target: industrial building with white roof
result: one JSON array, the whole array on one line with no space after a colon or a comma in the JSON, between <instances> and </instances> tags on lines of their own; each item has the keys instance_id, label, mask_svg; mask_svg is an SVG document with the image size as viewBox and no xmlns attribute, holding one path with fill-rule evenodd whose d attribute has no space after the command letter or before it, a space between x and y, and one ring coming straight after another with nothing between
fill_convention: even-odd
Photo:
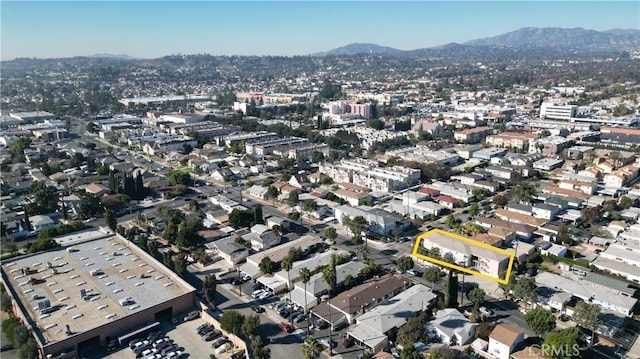
<instances>
[{"instance_id":1,"label":"industrial building with white roof","mask_svg":"<svg viewBox=\"0 0 640 359\"><path fill-rule=\"evenodd\" d=\"M42 356L106 343L108 338L114 338L149 323L193 308L195 304L195 289L147 253L120 236L105 233L101 236L90 236L84 241L61 241L68 244L53 250L8 260L2 263L2 281L11 296L16 314L33 331Z\"/></svg>"}]
</instances>

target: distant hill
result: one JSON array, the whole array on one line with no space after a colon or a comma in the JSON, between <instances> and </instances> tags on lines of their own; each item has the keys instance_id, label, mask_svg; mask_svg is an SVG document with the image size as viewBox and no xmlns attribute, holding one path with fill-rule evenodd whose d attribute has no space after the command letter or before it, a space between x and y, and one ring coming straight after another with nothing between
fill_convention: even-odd
<instances>
[{"instance_id":1,"label":"distant hill","mask_svg":"<svg viewBox=\"0 0 640 359\"><path fill-rule=\"evenodd\" d=\"M369 43L357 43L351 44L325 52L315 53L314 56L367 54L405 56L461 56L490 55L497 56L508 53L530 53L532 49L543 49L555 52L590 52L597 51L614 52L634 50L640 50L640 30L632 29L614 29L602 32L580 28L544 28L528 27L496 36L468 41L462 44L452 43L440 46L405 51Z\"/></svg>"},{"instance_id":2,"label":"distant hill","mask_svg":"<svg viewBox=\"0 0 640 359\"><path fill-rule=\"evenodd\" d=\"M579 28L544 28L528 27L496 36L469 41L463 44L474 46L504 46L516 48L533 47L540 47L566 50L599 51L626 51L640 48L640 30L630 29L615 29L603 32Z\"/></svg>"},{"instance_id":3,"label":"distant hill","mask_svg":"<svg viewBox=\"0 0 640 359\"><path fill-rule=\"evenodd\" d=\"M405 51L401 50L370 43L353 43L325 52L320 52L311 55L316 56L339 55L352 55L369 53L373 54L382 55L400 55Z\"/></svg>"},{"instance_id":4,"label":"distant hill","mask_svg":"<svg viewBox=\"0 0 640 359\"><path fill-rule=\"evenodd\" d=\"M135 60L139 59L125 54L109 54L103 53L105 54L96 54L88 56L88 57L95 58L106 58L111 59L130 60Z\"/></svg>"}]
</instances>

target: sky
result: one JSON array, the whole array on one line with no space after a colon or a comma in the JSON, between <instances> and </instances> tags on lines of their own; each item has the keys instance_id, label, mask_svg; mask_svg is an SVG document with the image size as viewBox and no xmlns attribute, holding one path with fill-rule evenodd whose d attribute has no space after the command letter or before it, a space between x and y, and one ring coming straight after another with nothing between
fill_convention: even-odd
<instances>
[{"instance_id":1,"label":"sky","mask_svg":"<svg viewBox=\"0 0 640 359\"><path fill-rule=\"evenodd\" d=\"M0 57L5 60L21 57L54 58L103 54L123 54L140 58L155 58L173 54L250 55L302 55L329 50L355 42L376 44L406 50L430 47L498 35L525 27L580 27L596 30L640 28L640 1L494 1L351 1L347 2L335 1L157 1L2 1L0 5Z\"/></svg>"}]
</instances>

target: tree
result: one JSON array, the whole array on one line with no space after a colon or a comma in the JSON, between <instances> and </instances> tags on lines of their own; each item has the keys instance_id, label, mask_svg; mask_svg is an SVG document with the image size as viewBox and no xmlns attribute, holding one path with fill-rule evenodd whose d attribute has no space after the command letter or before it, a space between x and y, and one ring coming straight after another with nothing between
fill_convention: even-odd
<instances>
[{"instance_id":1,"label":"tree","mask_svg":"<svg viewBox=\"0 0 640 359\"><path fill-rule=\"evenodd\" d=\"M451 264L455 264L455 258L452 253L448 252L447 253L446 252L442 258L443 261Z\"/></svg>"},{"instance_id":2,"label":"tree","mask_svg":"<svg viewBox=\"0 0 640 359\"><path fill-rule=\"evenodd\" d=\"M336 239L338 235L336 229L333 227L328 227L324 230L324 234L326 238L330 240L334 240Z\"/></svg>"},{"instance_id":3,"label":"tree","mask_svg":"<svg viewBox=\"0 0 640 359\"><path fill-rule=\"evenodd\" d=\"M499 287L503 292L505 296L505 300L507 298L510 291L514 288L516 280L516 276L515 271L511 271L511 274L509 279L507 283L505 284L501 283L500 282ZM500 272L499 277L502 278L506 278L506 270L505 272L504 270Z\"/></svg>"},{"instance_id":4,"label":"tree","mask_svg":"<svg viewBox=\"0 0 640 359\"><path fill-rule=\"evenodd\" d=\"M99 199L91 195L86 194L81 196L79 206L80 214L85 218L91 218L98 214L102 212L103 208L101 203Z\"/></svg>"},{"instance_id":5,"label":"tree","mask_svg":"<svg viewBox=\"0 0 640 359\"><path fill-rule=\"evenodd\" d=\"M425 333L424 329L429 319L425 312L420 311L416 314L418 315L408 318L407 322L401 327L399 329L396 336L398 342L404 347L413 346L413 342L414 343L425 340Z\"/></svg>"},{"instance_id":6,"label":"tree","mask_svg":"<svg viewBox=\"0 0 640 359\"><path fill-rule=\"evenodd\" d=\"M25 229L28 231L33 231L33 227L31 223L28 210L28 206L25 206L24 209L24 219Z\"/></svg>"},{"instance_id":7,"label":"tree","mask_svg":"<svg viewBox=\"0 0 640 359\"><path fill-rule=\"evenodd\" d=\"M413 345L411 345L402 349L400 353L400 358L403 359L422 359L422 355L417 351Z\"/></svg>"},{"instance_id":8,"label":"tree","mask_svg":"<svg viewBox=\"0 0 640 359\"><path fill-rule=\"evenodd\" d=\"M318 207L317 202L316 200L307 200L309 201L305 201L303 206L303 210L309 214L309 215L317 210Z\"/></svg>"},{"instance_id":9,"label":"tree","mask_svg":"<svg viewBox=\"0 0 640 359\"><path fill-rule=\"evenodd\" d=\"M220 319L220 324L222 329L233 334L237 335L241 334L243 325L245 318L241 313L235 310L228 310L224 311Z\"/></svg>"},{"instance_id":10,"label":"tree","mask_svg":"<svg viewBox=\"0 0 640 359\"><path fill-rule=\"evenodd\" d=\"M259 315L255 314L251 315L246 316L243 322L242 327L242 333L248 338L256 334L257 332L257 328L259 327L260 323L260 319Z\"/></svg>"},{"instance_id":11,"label":"tree","mask_svg":"<svg viewBox=\"0 0 640 359\"><path fill-rule=\"evenodd\" d=\"M299 220L301 216L299 212L295 211L293 211L288 214L288 218L294 221L295 221Z\"/></svg>"},{"instance_id":12,"label":"tree","mask_svg":"<svg viewBox=\"0 0 640 359\"><path fill-rule=\"evenodd\" d=\"M406 271L413 268L414 267L414 263L411 257L407 256L401 256L397 261L399 270Z\"/></svg>"},{"instance_id":13,"label":"tree","mask_svg":"<svg viewBox=\"0 0 640 359\"><path fill-rule=\"evenodd\" d=\"M109 210L105 211L105 221L108 227L114 232L117 226L117 218L112 210Z\"/></svg>"},{"instance_id":14,"label":"tree","mask_svg":"<svg viewBox=\"0 0 640 359\"><path fill-rule=\"evenodd\" d=\"M232 210L228 217L229 224L235 228L239 228L250 227L255 219L255 214L250 210L240 210L236 208Z\"/></svg>"},{"instance_id":15,"label":"tree","mask_svg":"<svg viewBox=\"0 0 640 359\"><path fill-rule=\"evenodd\" d=\"M209 305L215 308L216 306L216 301L215 299L217 291L217 281L215 275L207 275L203 283L203 291L206 299Z\"/></svg>"},{"instance_id":16,"label":"tree","mask_svg":"<svg viewBox=\"0 0 640 359\"><path fill-rule=\"evenodd\" d=\"M448 215L450 216L447 216L445 224L446 224L448 228L453 229L459 225L459 223L457 219L452 215Z\"/></svg>"},{"instance_id":17,"label":"tree","mask_svg":"<svg viewBox=\"0 0 640 359\"><path fill-rule=\"evenodd\" d=\"M542 355L554 358L555 359L568 359L581 356L579 350L576 350L579 346L580 333L578 327L571 327L547 334L544 340L542 348Z\"/></svg>"},{"instance_id":18,"label":"tree","mask_svg":"<svg viewBox=\"0 0 640 359\"><path fill-rule=\"evenodd\" d=\"M43 182L39 181L31 184L30 192L34 197L32 202L28 203L27 207L31 215L46 214L54 212L58 209L58 204L59 200L57 190L53 187L48 186ZM82 202L80 204L82 207Z\"/></svg>"},{"instance_id":19,"label":"tree","mask_svg":"<svg viewBox=\"0 0 640 359\"><path fill-rule=\"evenodd\" d=\"M516 187L516 191L515 192L518 199L523 202L531 203L532 198L536 196L537 194L536 188L527 183L521 183Z\"/></svg>"},{"instance_id":20,"label":"tree","mask_svg":"<svg viewBox=\"0 0 640 359\"><path fill-rule=\"evenodd\" d=\"M470 216L476 216L479 212L479 208L478 204L474 202L470 206L468 212Z\"/></svg>"},{"instance_id":21,"label":"tree","mask_svg":"<svg viewBox=\"0 0 640 359\"><path fill-rule=\"evenodd\" d=\"M307 295L306 291L307 283L310 281L311 273L309 269L305 267L302 267L299 271L298 275L298 279L304 284L305 298L305 302L304 313L307 314L307 309L308 305L307 300ZM307 335L309 331L309 316L307 316Z\"/></svg>"},{"instance_id":22,"label":"tree","mask_svg":"<svg viewBox=\"0 0 640 359\"><path fill-rule=\"evenodd\" d=\"M447 284L445 292L445 305L449 308L454 308L458 306L457 299L457 293L458 281L457 276L454 276L452 270L449 270L447 277Z\"/></svg>"},{"instance_id":23,"label":"tree","mask_svg":"<svg viewBox=\"0 0 640 359\"><path fill-rule=\"evenodd\" d=\"M524 300L528 302L533 302L537 295L537 286L533 278L525 277L520 277L516 282L513 289L513 293L516 297Z\"/></svg>"},{"instance_id":24,"label":"tree","mask_svg":"<svg viewBox=\"0 0 640 359\"><path fill-rule=\"evenodd\" d=\"M558 229L558 233L556 237L556 242L560 243L561 244L571 244L573 241L572 237L569 231L569 229L565 224L561 224Z\"/></svg>"},{"instance_id":25,"label":"tree","mask_svg":"<svg viewBox=\"0 0 640 359\"><path fill-rule=\"evenodd\" d=\"M187 262L186 255L181 253L176 256L174 260L174 269L177 274L182 277L184 277L187 271Z\"/></svg>"},{"instance_id":26,"label":"tree","mask_svg":"<svg viewBox=\"0 0 640 359\"><path fill-rule=\"evenodd\" d=\"M423 278L428 281L432 283L432 292L434 289L436 284L441 281L442 276L442 272L439 267L438 267L434 265L424 270L423 277Z\"/></svg>"},{"instance_id":27,"label":"tree","mask_svg":"<svg viewBox=\"0 0 640 359\"><path fill-rule=\"evenodd\" d=\"M475 313L478 309L480 305L484 300L486 294L484 290L478 287L471 289L467 294L467 298L473 303L473 310Z\"/></svg>"},{"instance_id":28,"label":"tree","mask_svg":"<svg viewBox=\"0 0 640 359\"><path fill-rule=\"evenodd\" d=\"M305 359L317 359L320 357L320 353L324 350L323 346L319 343L315 337L311 336L307 336L303 342L301 346L302 354Z\"/></svg>"},{"instance_id":29,"label":"tree","mask_svg":"<svg viewBox=\"0 0 640 359\"><path fill-rule=\"evenodd\" d=\"M273 274L274 269L275 265L271 259L271 258L265 256L261 261L259 264L260 271L265 274Z\"/></svg>"},{"instance_id":30,"label":"tree","mask_svg":"<svg viewBox=\"0 0 640 359\"><path fill-rule=\"evenodd\" d=\"M291 284L290 277L290 270L292 269L293 265L293 258L288 255L283 258L281 262L281 269L287 272L287 288L288 290ZM291 313L291 323L293 326L293 313ZM289 300L291 303L291 292L293 291L289 291Z\"/></svg>"},{"instance_id":31,"label":"tree","mask_svg":"<svg viewBox=\"0 0 640 359\"><path fill-rule=\"evenodd\" d=\"M298 204L299 200L299 195L297 190L294 190L289 193L287 201L292 207Z\"/></svg>"},{"instance_id":32,"label":"tree","mask_svg":"<svg viewBox=\"0 0 640 359\"><path fill-rule=\"evenodd\" d=\"M150 255L155 258L155 257L157 253L157 244L155 240L152 240L147 242L147 250Z\"/></svg>"},{"instance_id":33,"label":"tree","mask_svg":"<svg viewBox=\"0 0 640 359\"><path fill-rule=\"evenodd\" d=\"M599 323L599 316L601 311L601 307L596 304L590 304L582 301L578 302L574 311L572 318L578 325L586 329L591 329L592 333L591 337L592 339L589 344L591 348L595 340L595 330Z\"/></svg>"},{"instance_id":34,"label":"tree","mask_svg":"<svg viewBox=\"0 0 640 359\"><path fill-rule=\"evenodd\" d=\"M39 356L38 347L35 341L32 337L28 337L27 342L20 346L19 351L19 357L22 359L31 359L38 358Z\"/></svg>"},{"instance_id":35,"label":"tree","mask_svg":"<svg viewBox=\"0 0 640 359\"><path fill-rule=\"evenodd\" d=\"M173 270L173 262L171 254L171 251L164 251L166 252L162 252L163 262L164 265L168 268Z\"/></svg>"},{"instance_id":36,"label":"tree","mask_svg":"<svg viewBox=\"0 0 640 359\"><path fill-rule=\"evenodd\" d=\"M253 355L252 357L256 359L270 359L270 355L271 353L269 348L265 347L260 337L261 336L252 336L251 339L251 344L250 344Z\"/></svg>"},{"instance_id":37,"label":"tree","mask_svg":"<svg viewBox=\"0 0 640 359\"><path fill-rule=\"evenodd\" d=\"M40 236L42 233L38 236L38 240L30 245L28 248L28 253L34 253L51 249L61 246L62 245L53 239L46 235Z\"/></svg>"},{"instance_id":38,"label":"tree","mask_svg":"<svg viewBox=\"0 0 640 359\"><path fill-rule=\"evenodd\" d=\"M275 200L279 195L280 194L279 190L275 187L271 185L268 186L265 196L266 199L270 199L275 202Z\"/></svg>"},{"instance_id":39,"label":"tree","mask_svg":"<svg viewBox=\"0 0 640 359\"><path fill-rule=\"evenodd\" d=\"M619 201L619 207L622 209L626 209L630 208L633 204L634 201L630 198L625 196L622 196Z\"/></svg>"},{"instance_id":40,"label":"tree","mask_svg":"<svg viewBox=\"0 0 640 359\"><path fill-rule=\"evenodd\" d=\"M322 273L323 280L326 282L329 287L329 299L336 288L337 283L336 264L336 255L332 254L330 258L329 263L327 266L323 268ZM332 342L333 327L333 323L331 319L331 307L329 304L329 317L330 321L329 332L329 341ZM333 349L330 346L329 351L330 356L331 356Z\"/></svg>"},{"instance_id":41,"label":"tree","mask_svg":"<svg viewBox=\"0 0 640 359\"><path fill-rule=\"evenodd\" d=\"M189 172L185 170L178 170L174 169L169 172L168 180L171 185L186 185L190 183L191 181L191 176Z\"/></svg>"},{"instance_id":42,"label":"tree","mask_svg":"<svg viewBox=\"0 0 640 359\"><path fill-rule=\"evenodd\" d=\"M502 207L508 204L509 200L508 199L505 195L500 194L493 196L493 204L494 204L499 207Z\"/></svg>"},{"instance_id":43,"label":"tree","mask_svg":"<svg viewBox=\"0 0 640 359\"><path fill-rule=\"evenodd\" d=\"M556 318L552 312L542 307L536 307L525 314L524 318L526 323L532 330L536 335L541 336L549 332L555 328L556 324Z\"/></svg>"}]
</instances>

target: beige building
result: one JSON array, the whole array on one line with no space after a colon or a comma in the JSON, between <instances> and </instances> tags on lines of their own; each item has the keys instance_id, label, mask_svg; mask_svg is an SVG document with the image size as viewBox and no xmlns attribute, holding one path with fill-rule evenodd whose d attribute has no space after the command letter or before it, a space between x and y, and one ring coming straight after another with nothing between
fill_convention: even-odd
<instances>
[{"instance_id":1,"label":"beige building","mask_svg":"<svg viewBox=\"0 0 640 359\"><path fill-rule=\"evenodd\" d=\"M41 356L56 355L63 351L76 351L106 344L107 338L116 338L142 326L194 308L195 302L195 288L189 284L134 244L122 238L96 230L82 233L83 240L78 240L78 234L56 239L60 242L68 244L57 249L37 254L22 256L2 262L2 281L11 297L15 313L33 333Z\"/></svg>"}]
</instances>

